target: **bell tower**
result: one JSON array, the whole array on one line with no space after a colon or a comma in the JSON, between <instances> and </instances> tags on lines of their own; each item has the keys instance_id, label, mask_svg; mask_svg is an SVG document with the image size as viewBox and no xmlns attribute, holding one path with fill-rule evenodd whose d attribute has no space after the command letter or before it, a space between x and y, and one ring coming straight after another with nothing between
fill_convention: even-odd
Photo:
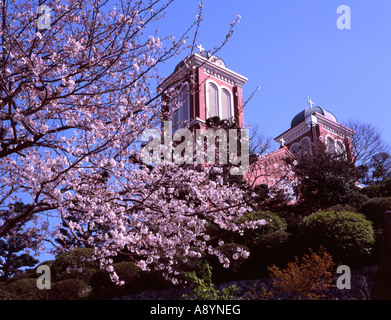
<instances>
[{"instance_id":1,"label":"bell tower","mask_svg":"<svg viewBox=\"0 0 391 320\"><path fill-rule=\"evenodd\" d=\"M203 49L201 45L196 47L201 51L198 53L194 53L183 60L177 65L174 71L157 89L162 91L163 113L163 121L172 120L173 132L181 128L186 127L192 131L199 129L205 129L207 119L214 117L235 121L240 128L244 128L243 105L242 86L248 79L227 68L225 62L220 58Z\"/></svg>"}]
</instances>

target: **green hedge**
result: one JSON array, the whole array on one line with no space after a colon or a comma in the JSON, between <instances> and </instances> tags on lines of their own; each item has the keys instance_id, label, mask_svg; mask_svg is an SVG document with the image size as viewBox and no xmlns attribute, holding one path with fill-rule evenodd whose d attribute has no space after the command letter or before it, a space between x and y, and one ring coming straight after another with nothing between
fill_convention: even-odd
<instances>
[{"instance_id":1,"label":"green hedge","mask_svg":"<svg viewBox=\"0 0 391 320\"><path fill-rule=\"evenodd\" d=\"M43 290L38 289L37 284L37 280L32 278L24 278L26 279L21 279L13 282L5 286L3 289L7 294L11 296L15 296L22 300L40 300L45 299L48 290L42 289Z\"/></svg>"},{"instance_id":2,"label":"green hedge","mask_svg":"<svg viewBox=\"0 0 391 320\"><path fill-rule=\"evenodd\" d=\"M126 283L120 287L111 281L110 276L108 272L104 270L100 270L95 273L91 278L89 283L93 290L93 294L98 297L102 296L106 296L111 297L128 293L132 293L136 292L139 287L141 275L141 269L133 263L124 261L125 262L115 263L113 264L114 270L120 279Z\"/></svg>"},{"instance_id":3,"label":"green hedge","mask_svg":"<svg viewBox=\"0 0 391 320\"><path fill-rule=\"evenodd\" d=\"M380 193L382 197L391 197L391 178L387 178L383 180L380 185Z\"/></svg>"},{"instance_id":4,"label":"green hedge","mask_svg":"<svg viewBox=\"0 0 391 320\"><path fill-rule=\"evenodd\" d=\"M91 293L91 289L84 281L77 279L68 279L53 283L50 290L47 290L47 299L52 300L79 300L88 298Z\"/></svg>"},{"instance_id":5,"label":"green hedge","mask_svg":"<svg viewBox=\"0 0 391 320\"><path fill-rule=\"evenodd\" d=\"M286 231L287 227L286 220L275 213L268 211L259 212L249 213L243 216L241 219L242 222L247 221L254 221L262 219L266 220L268 224L259 226L257 229L246 229L242 236L236 233L231 235L231 242L243 244L244 245L251 249L255 249L260 246L264 244L263 238L268 235L272 234L276 232Z\"/></svg>"},{"instance_id":6,"label":"green hedge","mask_svg":"<svg viewBox=\"0 0 391 320\"><path fill-rule=\"evenodd\" d=\"M364 215L352 212L320 212L314 213L304 218L301 227L301 237L303 244L309 248L316 249L322 246L340 262L348 263L353 262L359 262L370 255L374 245L374 231L371 222L366 219Z\"/></svg>"},{"instance_id":7,"label":"green hedge","mask_svg":"<svg viewBox=\"0 0 391 320\"><path fill-rule=\"evenodd\" d=\"M88 282L90 278L99 268L99 263L97 260L93 261L87 261L93 255L93 250L89 248L79 248L77 249L71 250L58 255L56 257L55 261L51 262L51 266L52 276L54 281L59 281L72 278L73 279L79 279ZM82 272L78 272L76 268L83 268ZM67 272L68 267L72 271Z\"/></svg>"},{"instance_id":8,"label":"green hedge","mask_svg":"<svg viewBox=\"0 0 391 320\"><path fill-rule=\"evenodd\" d=\"M382 197L381 196L380 186L378 185L369 185L360 190L360 194L361 193L365 195L370 198Z\"/></svg>"},{"instance_id":9,"label":"green hedge","mask_svg":"<svg viewBox=\"0 0 391 320\"><path fill-rule=\"evenodd\" d=\"M391 197L386 197L384 198L374 198L370 199L365 202L364 203L360 211L362 213L371 221L374 223L374 227L377 229L382 228L383 221L383 215L385 211L391 210Z\"/></svg>"}]
</instances>

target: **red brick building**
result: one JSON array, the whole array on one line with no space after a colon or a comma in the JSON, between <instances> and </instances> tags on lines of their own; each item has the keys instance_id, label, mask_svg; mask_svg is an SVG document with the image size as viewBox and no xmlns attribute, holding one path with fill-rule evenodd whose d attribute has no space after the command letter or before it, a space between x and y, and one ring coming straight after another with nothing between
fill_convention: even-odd
<instances>
[{"instance_id":1,"label":"red brick building","mask_svg":"<svg viewBox=\"0 0 391 320\"><path fill-rule=\"evenodd\" d=\"M243 111L242 85L246 83L247 78L229 69L221 58L212 55L208 52L204 51L199 53L194 53L179 63L172 74L158 88L164 91L163 99L165 111L175 108L175 102L179 102L180 108L172 115L173 131L185 126L193 132L197 129L206 129L206 122L208 118L217 116L221 119L231 119L242 129L245 125ZM261 184L266 184L270 187L279 184L284 188L284 176L289 168L285 168L284 159L288 157L294 158L297 152L313 152L324 143L328 152L352 154L352 143L351 139L354 131L340 124L334 114L319 106L313 107L312 101L308 99L309 106L295 115L292 119L289 129L282 133L273 140L280 144L280 149L269 154L259 156L257 161L245 175L250 184L254 185ZM174 92L175 96L169 93Z\"/></svg>"}]
</instances>

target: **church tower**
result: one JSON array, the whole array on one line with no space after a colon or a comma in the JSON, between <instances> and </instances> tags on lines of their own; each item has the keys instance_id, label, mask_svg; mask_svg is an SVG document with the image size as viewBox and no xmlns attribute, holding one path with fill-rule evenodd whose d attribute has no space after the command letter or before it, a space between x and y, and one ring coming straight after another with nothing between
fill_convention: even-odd
<instances>
[{"instance_id":1,"label":"church tower","mask_svg":"<svg viewBox=\"0 0 391 320\"><path fill-rule=\"evenodd\" d=\"M316 153L322 143L326 148L326 152L340 154L346 153L347 157L352 157L352 138L354 131L340 124L334 114L319 106L313 107L312 99L308 99L309 106L294 116L291 122L291 127L286 131L275 138L275 141L286 147L294 155L300 152L305 152Z\"/></svg>"},{"instance_id":2,"label":"church tower","mask_svg":"<svg viewBox=\"0 0 391 320\"><path fill-rule=\"evenodd\" d=\"M242 85L247 82L246 78L227 68L225 62L220 58L206 51L203 51L202 46L198 46L200 53L194 53L180 62L176 67L174 72L157 88L163 91L162 99L164 108L163 111L163 117L165 121L172 120L173 132L185 126L192 131L199 129L205 129L207 119L218 116L221 119L229 119L235 122L240 128L244 128Z\"/></svg>"}]
</instances>

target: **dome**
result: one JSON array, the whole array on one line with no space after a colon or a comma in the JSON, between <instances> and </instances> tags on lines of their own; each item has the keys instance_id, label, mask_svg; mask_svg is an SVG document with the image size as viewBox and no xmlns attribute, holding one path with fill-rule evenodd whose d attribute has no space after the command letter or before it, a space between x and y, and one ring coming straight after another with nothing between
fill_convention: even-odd
<instances>
[{"instance_id":1,"label":"dome","mask_svg":"<svg viewBox=\"0 0 391 320\"><path fill-rule=\"evenodd\" d=\"M292 119L291 124L291 128L295 127L297 125L303 121L304 121L306 117L316 112L320 114L333 121L338 122L335 116L330 112L326 110L319 106L317 106L313 108L309 107L304 110L300 112Z\"/></svg>"},{"instance_id":2,"label":"dome","mask_svg":"<svg viewBox=\"0 0 391 320\"><path fill-rule=\"evenodd\" d=\"M200 53L196 53L198 54L212 62L216 64L225 68L226 66L225 62L219 57L213 55L208 51L203 51ZM177 64L177 65L174 72L178 70L180 67L184 65L184 59Z\"/></svg>"}]
</instances>

